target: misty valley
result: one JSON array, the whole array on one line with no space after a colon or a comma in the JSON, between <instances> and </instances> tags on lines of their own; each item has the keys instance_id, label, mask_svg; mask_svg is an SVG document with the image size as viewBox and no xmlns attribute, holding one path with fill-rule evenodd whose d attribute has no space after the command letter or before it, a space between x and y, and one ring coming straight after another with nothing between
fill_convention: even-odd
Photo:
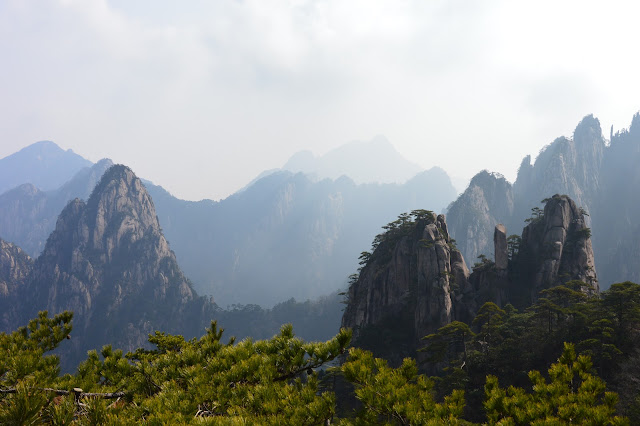
<instances>
[{"instance_id":1,"label":"misty valley","mask_svg":"<svg viewBox=\"0 0 640 426\"><path fill-rule=\"evenodd\" d=\"M476 174L459 194L446 171L438 167L425 170L400 155L385 137L345 145L317 158L309 152L295 153L281 169L268 170L224 200L185 201L136 173L134 169L106 158L94 163L49 141L38 142L0 160L0 424L368 424L640 424L640 200L640 112L627 129L604 136L599 119L589 114L578 123L571 137L558 137L533 158L523 158L514 182L486 169Z\"/></svg>"}]
</instances>

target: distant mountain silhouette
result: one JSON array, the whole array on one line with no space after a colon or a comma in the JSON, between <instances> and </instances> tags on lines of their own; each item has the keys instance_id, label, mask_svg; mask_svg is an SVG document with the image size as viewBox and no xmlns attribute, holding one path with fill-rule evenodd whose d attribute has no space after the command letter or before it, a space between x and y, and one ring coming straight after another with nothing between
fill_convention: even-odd
<instances>
[{"instance_id":1,"label":"distant mountain silhouette","mask_svg":"<svg viewBox=\"0 0 640 426\"><path fill-rule=\"evenodd\" d=\"M334 149L319 157L314 156L310 151L302 151L293 155L282 168L293 173L302 172L319 179L327 178L336 179L343 175L350 177L355 183L403 183L418 173L423 170L420 166L404 158L384 136L380 135L367 142L357 141L348 143Z\"/></svg>"},{"instance_id":2,"label":"distant mountain silhouette","mask_svg":"<svg viewBox=\"0 0 640 426\"><path fill-rule=\"evenodd\" d=\"M212 294L221 306L237 303L252 303L268 306L291 297L302 300L328 294L346 286L347 277L357 269L359 254L381 230L380 226L395 219L399 213L425 207L440 212L457 194L446 174L442 169L434 168L419 174L404 184L357 184L345 176L336 180L326 179L317 182L302 173L274 172L264 177L245 189L219 202L208 201L190 202L177 199L161 188L150 184L146 185L154 200L162 227L182 267L200 293Z\"/></svg>"},{"instance_id":3,"label":"distant mountain silhouette","mask_svg":"<svg viewBox=\"0 0 640 426\"><path fill-rule=\"evenodd\" d=\"M69 150L65 151L53 142L47 141L41 141L28 146L17 152L0 160L0 194L21 184L30 183L42 190L53 190L69 180L78 172L85 167L90 167L93 163Z\"/></svg>"},{"instance_id":4,"label":"distant mountain silhouette","mask_svg":"<svg viewBox=\"0 0 640 426\"><path fill-rule=\"evenodd\" d=\"M74 198L87 199L96 184L108 168L114 164L108 159L103 159L94 165L82 168L69 180L54 190L43 191L31 183L24 183L0 195L0 237L17 245L34 258L38 256L44 247L45 241L54 228L59 214L67 203Z\"/></svg>"},{"instance_id":5,"label":"distant mountain silhouette","mask_svg":"<svg viewBox=\"0 0 640 426\"><path fill-rule=\"evenodd\" d=\"M380 225L394 220L399 213L426 206L440 212L454 199L456 192L443 169L434 168L419 173L403 184L358 184L344 175L337 179L314 180L306 175L274 170L265 172L240 191L220 202L205 200L195 202L180 200L162 188L148 181L143 182L153 199L160 224L183 270L200 293L213 295L221 306L250 303L270 306L293 297L300 301L325 295L345 287L347 276L356 271L359 254L380 230ZM86 200L103 172L112 164L110 160L103 160L90 168L82 169L69 181L55 190L43 191L32 184L24 184L0 195L0 237L19 246L34 258L40 254L49 235L53 231L58 215L68 201L77 198Z\"/></svg>"}]
</instances>

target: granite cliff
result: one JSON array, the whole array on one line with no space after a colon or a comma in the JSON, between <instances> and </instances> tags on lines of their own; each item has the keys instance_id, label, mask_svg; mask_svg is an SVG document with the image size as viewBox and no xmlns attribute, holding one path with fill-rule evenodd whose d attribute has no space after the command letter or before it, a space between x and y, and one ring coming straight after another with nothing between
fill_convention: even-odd
<instances>
[{"instance_id":1,"label":"granite cliff","mask_svg":"<svg viewBox=\"0 0 640 426\"><path fill-rule=\"evenodd\" d=\"M13 329L35 316L38 310L47 310L54 314L68 309L74 312L74 337L63 355L63 366L75 365L88 349L99 348L108 343L125 350L133 350L146 344L148 334L160 330L192 336L204 329L206 319L212 318L213 303L198 297L178 266L175 257L162 233L151 198L140 180L126 166L116 165L107 170L86 202L76 199L68 203L61 213L42 253L24 276L25 284L18 289L17 296L21 301L14 306L12 317L17 323L8 322L3 329Z\"/></svg>"},{"instance_id":2,"label":"granite cliff","mask_svg":"<svg viewBox=\"0 0 640 426\"><path fill-rule=\"evenodd\" d=\"M465 192L459 196L457 200L450 205L447 212L448 221L457 245L467 259L474 259L481 254L490 253L493 230L497 223L503 223L510 227L510 220L514 213L514 198L512 185L501 175L482 171L474 176Z\"/></svg>"},{"instance_id":3,"label":"granite cliff","mask_svg":"<svg viewBox=\"0 0 640 426\"><path fill-rule=\"evenodd\" d=\"M629 128L616 133L611 132L608 144L604 137L599 121L591 115L585 117L576 127L571 138L561 136L542 149L533 164L530 156L525 157L520 166L516 180L513 185L505 181L498 185L499 179L489 180L486 172L479 173L468 188L449 208L447 214L451 234L458 242L460 249L468 260L482 254L488 255L493 252L490 244L494 225L504 223L508 229L519 229L544 198L554 193L567 195L586 212L585 225L593 228L593 249L596 253L601 287L606 290L612 283L628 280L640 281L640 258L633 254L638 252L637 238L640 228L634 219L640 215L640 204L634 191L640 179L640 115L636 113Z\"/></svg>"},{"instance_id":4,"label":"granite cliff","mask_svg":"<svg viewBox=\"0 0 640 426\"><path fill-rule=\"evenodd\" d=\"M422 211L402 216L396 224L386 225L387 232L375 238L373 253L363 253L363 266L349 287L342 325L353 328L356 343L374 350L380 350L380 341L398 335L398 342L390 342L394 358L410 355L417 348L420 338L453 321L470 322L480 306L486 302L493 302L501 306L512 303L521 308L529 306L541 290L572 280L580 280L589 284L589 291L598 292L598 286L589 228L586 227L584 214L569 197L556 195L547 200L544 210L523 230L518 247L511 247L506 228L501 223L494 228L495 262L485 257L475 264L470 274L463 257L450 237L444 216Z\"/></svg>"},{"instance_id":5,"label":"granite cliff","mask_svg":"<svg viewBox=\"0 0 640 426\"><path fill-rule=\"evenodd\" d=\"M19 321L18 315L19 313L15 308L20 301L19 297L22 293L29 277L33 269L33 260L23 251L18 247L13 244L4 241L0 239L0 330L7 330L13 328Z\"/></svg>"}]
</instances>

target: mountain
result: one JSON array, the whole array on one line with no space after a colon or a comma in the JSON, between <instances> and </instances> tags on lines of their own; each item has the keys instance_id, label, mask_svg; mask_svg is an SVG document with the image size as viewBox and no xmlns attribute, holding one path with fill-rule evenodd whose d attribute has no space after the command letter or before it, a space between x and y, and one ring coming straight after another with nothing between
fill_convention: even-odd
<instances>
[{"instance_id":1,"label":"mountain","mask_svg":"<svg viewBox=\"0 0 640 426\"><path fill-rule=\"evenodd\" d=\"M92 163L70 150L64 151L54 143L49 141L43 141L32 144L7 157L0 159L0 194L23 183L29 183L45 191L55 189L67 181L76 173L86 167L90 167Z\"/></svg>"},{"instance_id":2,"label":"mountain","mask_svg":"<svg viewBox=\"0 0 640 426\"><path fill-rule=\"evenodd\" d=\"M503 225L494 227L494 239L495 262L485 258L473 265L471 274L463 257L450 237L445 216L422 210L413 212L411 216L403 216L374 241L372 252L364 255L364 265L350 285L342 325L354 329L354 344L373 350L379 355L396 362L415 353L421 338L454 321L461 321L470 324L481 306L487 301L502 306L511 303L520 309L529 306L537 297L540 291L573 280L587 282L589 292L599 292L589 228L585 224L585 215L568 196L555 195L547 200L543 211L523 229L519 244L509 252L510 244Z\"/></svg>"},{"instance_id":3,"label":"mountain","mask_svg":"<svg viewBox=\"0 0 640 426\"><path fill-rule=\"evenodd\" d=\"M33 260L17 246L0 239L0 330L11 330L21 319L19 313L15 308L20 302L19 296L22 295L28 279L33 269Z\"/></svg>"},{"instance_id":4,"label":"mountain","mask_svg":"<svg viewBox=\"0 0 640 426\"><path fill-rule=\"evenodd\" d=\"M316 180L305 175L279 171L266 172L240 191L220 202L205 200L194 202L179 200L161 187L145 182L146 187L153 198L161 226L175 253L182 268L201 294L212 294L222 306L240 303L270 306L293 297L298 300L313 299L345 287L347 276L357 268L357 255L379 231L380 224L389 222L399 213L427 205L439 212L454 199L456 193L447 174L442 169L433 168L416 174L403 184L357 184L345 176L335 179ZM91 167L82 169L70 180L55 190L44 191L32 184L24 184L0 195L0 237L19 246L35 259L42 251L47 237L54 229L56 218L68 201L75 198L86 199L103 172L112 165L111 160L102 160ZM382 139L371 142L382 152L393 147Z\"/></svg>"},{"instance_id":5,"label":"mountain","mask_svg":"<svg viewBox=\"0 0 640 426\"><path fill-rule=\"evenodd\" d=\"M640 247L637 243L640 230L634 218L640 216L640 203L634 190L636 181L640 184L640 114L635 114L630 129L610 135L609 145L603 136L599 121L591 115L584 117L576 127L572 138L560 137L542 149L533 165L530 156L524 158L519 169L516 181L512 185L503 179L487 177L487 172L482 172L473 178L468 189L449 206L447 215L451 231L465 257L469 259L491 252L490 242L493 231L492 227L499 223L505 224L507 229L517 229L534 214L541 201L551 193L567 194L587 213L586 224L594 227L593 246L600 273L600 284L604 290L615 282L640 279L640 252Z\"/></svg>"},{"instance_id":6,"label":"mountain","mask_svg":"<svg viewBox=\"0 0 640 426\"><path fill-rule=\"evenodd\" d=\"M293 173L302 172L321 179L327 178L336 179L343 175L350 177L357 183L403 183L418 173L422 171L421 167L405 159L384 136L379 135L367 142L357 141L351 142L334 149L319 157L314 156L310 151L302 151L293 155L281 169L293 172Z\"/></svg>"},{"instance_id":7,"label":"mountain","mask_svg":"<svg viewBox=\"0 0 640 426\"><path fill-rule=\"evenodd\" d=\"M14 330L42 310L48 310L51 315L68 309L74 312L72 340L60 354L64 369L68 371L74 368L90 349L99 349L108 343L125 351L147 346L147 335L157 330L190 337L201 334L214 318L227 329L227 336L267 338L277 333L283 323L293 323L298 335L311 340L323 340L335 335L339 328L341 305L337 292L314 301L298 302L291 298L267 310L255 305L235 306L229 310L222 310L210 298L199 297L181 270L160 226L152 199L142 182L126 166L116 165L106 171L86 202L76 198L68 203L61 213L41 255L34 261L16 245L0 240L0 331Z\"/></svg>"},{"instance_id":8,"label":"mountain","mask_svg":"<svg viewBox=\"0 0 640 426\"><path fill-rule=\"evenodd\" d=\"M59 216L55 229L48 238L43 252L32 265L32 271L23 274L27 282L18 289L18 302L13 307L14 317L24 322L41 310L57 313L67 309L74 312L74 337L66 354L67 365L75 365L87 350L110 343L125 350L132 350L146 344L148 334L160 329L190 336L197 334L204 328L207 319L212 318L213 305L207 299L199 298L178 266L175 257L162 233L151 198L139 179L125 166L117 165L108 169L86 202L76 199L68 203ZM3 248L3 253L13 253L13 258L20 258L15 249Z\"/></svg>"},{"instance_id":9,"label":"mountain","mask_svg":"<svg viewBox=\"0 0 640 426\"><path fill-rule=\"evenodd\" d=\"M87 199L96 184L105 172L113 163L108 159L104 159L89 167L85 167L80 170L69 180L56 189L48 191L43 191L30 183L24 183L0 195L0 236L6 240L14 243L19 246L35 259L43 249L46 239L53 230L58 216L66 204L74 198Z\"/></svg>"},{"instance_id":10,"label":"mountain","mask_svg":"<svg viewBox=\"0 0 640 426\"><path fill-rule=\"evenodd\" d=\"M356 184L346 177L316 181L301 173L275 172L264 177L241 192L219 202L206 201L188 202L176 199L160 187L147 185L156 205L160 222L177 256L179 263L200 293L213 294L221 306L239 303L251 303L269 306L292 297L298 300L313 299L345 287L347 276L356 271L358 255L379 231L381 223L387 223L400 213L427 205L441 211L456 195L446 172L435 168L421 173L404 184Z\"/></svg>"},{"instance_id":11,"label":"mountain","mask_svg":"<svg viewBox=\"0 0 640 426\"><path fill-rule=\"evenodd\" d=\"M475 259L479 254L487 253L491 246L495 226L499 223L507 224L507 228L511 228L511 219L514 213L514 196L511 184L500 174L483 171L472 178L468 187L448 209L447 214L449 226L454 237L457 245L467 259Z\"/></svg>"}]
</instances>

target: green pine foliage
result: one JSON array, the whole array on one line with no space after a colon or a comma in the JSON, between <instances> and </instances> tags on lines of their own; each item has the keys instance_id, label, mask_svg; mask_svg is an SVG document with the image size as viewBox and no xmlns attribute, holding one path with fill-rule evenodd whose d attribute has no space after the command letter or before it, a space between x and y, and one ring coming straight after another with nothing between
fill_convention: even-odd
<instances>
[{"instance_id":1,"label":"green pine foliage","mask_svg":"<svg viewBox=\"0 0 640 426\"><path fill-rule=\"evenodd\" d=\"M573 351L589 358L589 373L606 381L609 387L620 393L620 412L628 414L632 424L640 423L640 390L635 384L640 375L635 367L638 361L640 321L640 286L629 282L612 285L610 289L598 295L589 292L586 284L579 281L569 281L563 285L543 290L535 303L523 311L519 311L509 304L501 308L493 303L485 303L479 310L468 331L452 323L427 336L423 369L432 371L435 365L442 373L435 381L437 394L441 397L451 392L452 387L465 390L467 406L465 413L467 419L482 422L488 421L487 414L483 409L488 376L504 386L522 390L530 387L532 377L530 371L545 371L559 353L566 353L565 344L570 344ZM524 422L505 420L503 424L529 424ZM535 383L536 389L543 385L539 380ZM457 335L452 332L456 328L460 331Z\"/></svg>"},{"instance_id":2,"label":"green pine foliage","mask_svg":"<svg viewBox=\"0 0 640 426\"><path fill-rule=\"evenodd\" d=\"M74 375L60 375L58 356L51 353L70 337L72 314L67 312L51 317L45 312L11 334L0 333L0 424L224 424L322 425L405 424L511 424L637 424L640 419L640 400L637 386L638 342L637 335L640 328L640 286L628 282L614 285L599 296L584 291L584 283L574 281L543 291L535 304L521 312L510 305L483 304L471 325L455 321L426 337L424 350L417 353L417 360L406 358L396 368L360 348L348 348L352 332L344 329L326 342L306 342L296 337L291 326L286 324L276 336L263 340L222 341L223 332L214 321L202 337L188 340L159 331L149 336L149 347L126 353L107 345L100 351L90 351ZM353 398L359 404L355 410L340 409L341 419L336 415L337 398ZM425 365L437 366L442 373L439 377L427 377ZM335 375L340 375L348 387L336 388Z\"/></svg>"},{"instance_id":3,"label":"green pine foliage","mask_svg":"<svg viewBox=\"0 0 640 426\"><path fill-rule=\"evenodd\" d=\"M511 386L507 389L501 388L495 376L488 376L485 387L486 398L484 405L489 425L566 425L571 424L594 425L629 425L628 419L616 415L617 394L605 391L606 386L604 381L591 373L591 359L584 355L576 356L574 345L565 343L562 355L548 370L549 381L545 379L540 372L533 370L528 375L532 383L531 392Z\"/></svg>"},{"instance_id":4,"label":"green pine foliage","mask_svg":"<svg viewBox=\"0 0 640 426\"><path fill-rule=\"evenodd\" d=\"M445 398L444 403L435 403L432 392L433 382L423 375L419 375L415 360L408 358L397 368L390 368L385 359L375 358L370 352L352 348L346 363L340 368L345 378L355 385L355 396L362 404L362 408L353 419L343 419L341 424L350 425L393 424L406 425L411 424L419 425L466 424L461 418L465 404L463 391L457 390Z\"/></svg>"}]
</instances>

